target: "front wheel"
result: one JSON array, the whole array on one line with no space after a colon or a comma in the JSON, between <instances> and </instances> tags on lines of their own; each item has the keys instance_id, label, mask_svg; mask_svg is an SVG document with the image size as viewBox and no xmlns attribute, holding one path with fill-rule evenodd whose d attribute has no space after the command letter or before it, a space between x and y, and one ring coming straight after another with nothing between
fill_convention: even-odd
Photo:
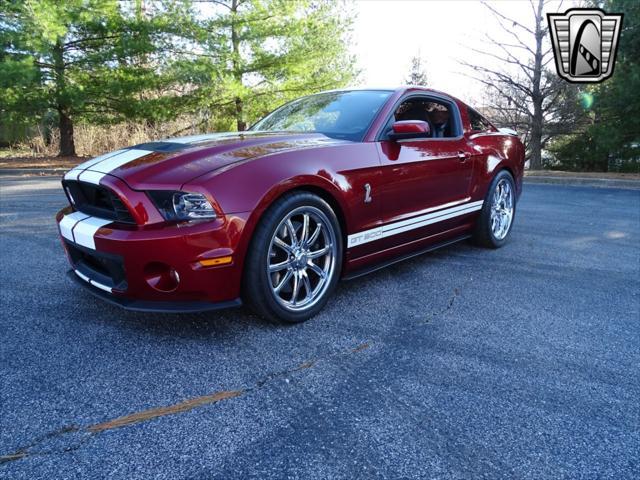
<instances>
[{"instance_id":1,"label":"front wheel","mask_svg":"<svg viewBox=\"0 0 640 480\"><path fill-rule=\"evenodd\" d=\"M515 183L510 173L505 170L501 170L494 178L487 193L483 206L474 231L474 239L477 244L490 248L498 248L502 246L506 243L512 227L516 209Z\"/></svg>"},{"instance_id":2,"label":"front wheel","mask_svg":"<svg viewBox=\"0 0 640 480\"><path fill-rule=\"evenodd\" d=\"M244 282L245 301L260 315L269 319L293 323L301 322L317 314L326 303L338 280L342 263L342 239L339 223L331 207L321 197L305 192L297 192L279 199L263 216L256 230L247 258Z\"/></svg>"}]
</instances>

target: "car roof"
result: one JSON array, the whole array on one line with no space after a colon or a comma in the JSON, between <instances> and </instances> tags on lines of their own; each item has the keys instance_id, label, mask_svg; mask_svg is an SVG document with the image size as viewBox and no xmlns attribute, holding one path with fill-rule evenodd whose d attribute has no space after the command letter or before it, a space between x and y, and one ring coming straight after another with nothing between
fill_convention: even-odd
<instances>
[{"instance_id":1,"label":"car roof","mask_svg":"<svg viewBox=\"0 0 640 480\"><path fill-rule=\"evenodd\" d=\"M404 93L410 91L422 91L426 93L431 93L457 100L455 97L445 92L419 85L402 85L400 86L387 87L373 86L360 86L339 88L318 92L318 94L323 93L338 92L361 91L384 91L398 93Z\"/></svg>"}]
</instances>

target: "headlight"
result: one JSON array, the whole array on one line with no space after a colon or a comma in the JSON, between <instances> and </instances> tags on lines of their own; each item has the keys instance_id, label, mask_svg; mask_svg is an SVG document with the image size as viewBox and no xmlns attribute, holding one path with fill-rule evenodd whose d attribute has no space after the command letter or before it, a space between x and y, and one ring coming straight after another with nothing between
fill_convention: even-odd
<instances>
[{"instance_id":1,"label":"headlight","mask_svg":"<svg viewBox=\"0 0 640 480\"><path fill-rule=\"evenodd\" d=\"M187 220L208 219L212 219L216 218L216 214L211 204L204 195L198 193L194 193L170 191L160 191L147 191L148 194L158 209L166 220L182 221Z\"/></svg>"}]
</instances>

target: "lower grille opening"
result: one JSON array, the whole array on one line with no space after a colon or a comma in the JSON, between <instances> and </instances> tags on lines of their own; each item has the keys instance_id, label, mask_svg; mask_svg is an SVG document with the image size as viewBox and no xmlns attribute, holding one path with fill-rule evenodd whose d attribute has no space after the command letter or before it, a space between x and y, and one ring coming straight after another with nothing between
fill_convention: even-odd
<instances>
[{"instance_id":1,"label":"lower grille opening","mask_svg":"<svg viewBox=\"0 0 640 480\"><path fill-rule=\"evenodd\" d=\"M116 255L98 252L73 244L69 242L64 242L74 268L75 269L90 279L105 286L118 290L123 291L127 290L127 284L124 263L121 257Z\"/></svg>"}]
</instances>

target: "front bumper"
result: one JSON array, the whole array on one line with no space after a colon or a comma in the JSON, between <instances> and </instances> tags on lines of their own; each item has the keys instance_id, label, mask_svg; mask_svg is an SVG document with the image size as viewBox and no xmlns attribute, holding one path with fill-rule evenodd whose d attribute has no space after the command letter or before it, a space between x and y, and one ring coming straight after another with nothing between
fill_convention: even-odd
<instances>
[{"instance_id":1,"label":"front bumper","mask_svg":"<svg viewBox=\"0 0 640 480\"><path fill-rule=\"evenodd\" d=\"M130 225L87 220L70 227L81 216L68 207L58 213L57 219L63 244L73 271L73 278L95 295L110 302L130 310L174 312L192 312L213 310L240 305L240 287L243 262L241 247L242 232L248 215L241 214L229 215L213 221L177 224L161 223L146 225ZM217 266L203 266L200 261L231 256L231 263ZM176 284L158 281L158 269L171 271Z\"/></svg>"},{"instance_id":2,"label":"front bumper","mask_svg":"<svg viewBox=\"0 0 640 480\"><path fill-rule=\"evenodd\" d=\"M67 274L72 280L96 297L109 303L131 311L163 313L194 313L205 312L238 307L242 305L241 299L214 303L203 301L152 301L138 300L125 297L115 296L90 284L79 276L75 270L69 270Z\"/></svg>"}]
</instances>

